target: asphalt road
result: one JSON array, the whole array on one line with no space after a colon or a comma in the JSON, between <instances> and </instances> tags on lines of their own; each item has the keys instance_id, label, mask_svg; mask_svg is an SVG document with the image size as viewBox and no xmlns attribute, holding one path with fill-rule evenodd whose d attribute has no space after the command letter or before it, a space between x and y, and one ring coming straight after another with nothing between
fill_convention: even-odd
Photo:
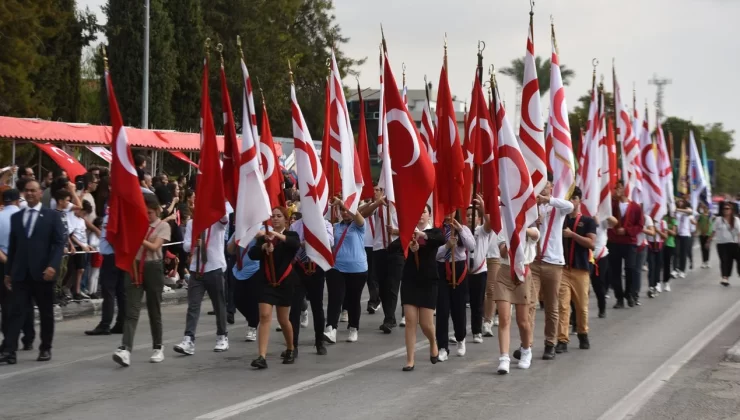
<instances>
[{"instance_id":1,"label":"asphalt road","mask_svg":"<svg viewBox=\"0 0 740 420\"><path fill-rule=\"evenodd\" d=\"M740 287L721 288L717 268L690 272L689 278L674 281L673 291L652 300L643 297L643 307L612 311L610 299L607 319L596 318L595 297L590 304L591 351L577 350L577 343L551 363L538 359L542 352L543 312L538 310L535 357L530 371L513 370L509 376L497 376L498 340L490 337L482 344L474 344L469 334L468 353L462 358L452 355L449 361L432 366L428 360L428 349L420 332L416 371L404 373L405 354L402 330L386 336L377 330L383 315L363 313L358 343L339 342L328 347L329 356L317 356L312 352L313 336L311 327L302 330L299 358L294 366L279 364L279 354L284 348L281 333L272 332L268 358L269 370L255 371L248 365L256 355L256 343L243 342L245 327L243 318L230 328L231 348L227 353L214 353L216 318L205 315L211 303L204 304L195 356L186 357L175 354L171 347L181 339L185 316L185 305L163 307L167 359L161 364L148 364L151 345L145 309L142 313L130 368L121 368L110 359L121 336L87 337L82 331L95 326L97 319L82 319L58 323L51 363L35 362L36 352L20 353L18 365L0 367L0 419L72 419L76 420L123 419L210 419L233 418L266 419L446 419L597 419L616 407L641 404L648 410L663 394L646 393L641 402L625 397L651 377L672 367L679 370L676 378L682 377L685 360L676 360L686 353L685 344L716 334L705 331L740 300ZM340 326L339 339L344 340L347 334ZM518 332L512 332L512 343L518 343ZM709 339L695 346L697 352Z\"/></svg>"}]
</instances>

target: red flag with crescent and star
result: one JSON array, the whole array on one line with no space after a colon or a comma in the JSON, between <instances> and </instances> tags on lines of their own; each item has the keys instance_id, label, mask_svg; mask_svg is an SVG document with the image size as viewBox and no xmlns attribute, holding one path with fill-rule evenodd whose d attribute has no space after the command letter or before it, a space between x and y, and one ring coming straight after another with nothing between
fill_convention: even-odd
<instances>
[{"instance_id":1,"label":"red flag with crescent and star","mask_svg":"<svg viewBox=\"0 0 740 420\"><path fill-rule=\"evenodd\" d=\"M221 96L223 117L224 125L224 148L222 174L226 198L234 209L237 205L237 199L239 180L240 154L233 113L227 85L226 76L223 63L220 68Z\"/></svg>"},{"instance_id":2,"label":"red flag with crescent and star","mask_svg":"<svg viewBox=\"0 0 740 420\"><path fill-rule=\"evenodd\" d=\"M360 87L358 82L359 110L360 108L358 135L357 150L363 181L364 183L360 199L364 200L374 198L374 189L372 181L371 168L368 143L364 103Z\"/></svg>"},{"instance_id":3,"label":"red flag with crescent and star","mask_svg":"<svg viewBox=\"0 0 740 420\"><path fill-rule=\"evenodd\" d=\"M434 188L435 180L435 170L427 152L427 149L399 92L396 81L393 75L386 50L385 49L384 74L385 133L388 137L387 141L391 163L394 190L402 193L395 196L395 207L398 219L399 236L404 255L408 255L408 248L414 231L428 199ZM458 140L458 150L462 156Z\"/></svg>"},{"instance_id":4,"label":"red flag with crescent and star","mask_svg":"<svg viewBox=\"0 0 740 420\"><path fill-rule=\"evenodd\" d=\"M263 101L262 124L262 134L260 138L260 147L262 166L264 174L264 183L267 194L269 198L271 208L279 206L286 206L286 200L282 186L283 182L283 178L279 160L276 152L274 140L271 131L268 114L265 103Z\"/></svg>"}]
</instances>

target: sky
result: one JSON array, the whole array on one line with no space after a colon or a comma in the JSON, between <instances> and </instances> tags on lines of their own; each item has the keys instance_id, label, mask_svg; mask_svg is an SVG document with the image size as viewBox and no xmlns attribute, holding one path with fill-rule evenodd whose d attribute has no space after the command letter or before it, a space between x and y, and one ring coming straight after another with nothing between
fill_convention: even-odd
<instances>
[{"instance_id":1,"label":"sky","mask_svg":"<svg viewBox=\"0 0 740 420\"><path fill-rule=\"evenodd\" d=\"M689 119L698 124L721 122L728 128L735 130L735 147L729 155L740 158L740 85L736 73L740 67L740 28L735 21L740 14L740 0L541 0L535 2L534 29L535 53L547 59L551 55L550 16L554 19L561 63L576 71L576 76L566 90L567 103L571 109L577 104L576 100L590 89L593 58L599 60L597 74L605 76L605 86L612 91L611 63L614 58L625 102L630 104L633 84L636 90L638 110L644 110L646 100L649 106L651 128L654 124L656 87L647 84L654 74L673 82L665 88L664 115ZM341 47L352 58L369 58L359 69L361 86L377 89L379 83L378 48L382 23L394 72L400 85L402 63L406 64L408 89L422 89L425 74L436 88L442 63L444 38L447 32L449 74L452 93L462 100L469 98L475 70L478 40L485 41L484 66L507 67L513 58L524 56L530 7L529 0L334 0L336 19L349 43ZM496 75L510 118L515 113L516 83L506 76ZM100 7L107 0L77 0L81 8L88 6L105 21ZM548 108L549 94L543 100L543 113ZM345 83L354 87L354 79L348 78Z\"/></svg>"}]
</instances>

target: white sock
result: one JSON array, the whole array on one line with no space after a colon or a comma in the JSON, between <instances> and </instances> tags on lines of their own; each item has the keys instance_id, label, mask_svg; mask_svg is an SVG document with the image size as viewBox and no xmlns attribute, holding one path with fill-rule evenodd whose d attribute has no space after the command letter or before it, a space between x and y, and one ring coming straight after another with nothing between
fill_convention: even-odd
<instances>
[{"instance_id":1,"label":"white sock","mask_svg":"<svg viewBox=\"0 0 740 420\"><path fill-rule=\"evenodd\" d=\"M527 353L531 352L531 346L530 348L526 348L522 347L521 349L522 353Z\"/></svg>"}]
</instances>

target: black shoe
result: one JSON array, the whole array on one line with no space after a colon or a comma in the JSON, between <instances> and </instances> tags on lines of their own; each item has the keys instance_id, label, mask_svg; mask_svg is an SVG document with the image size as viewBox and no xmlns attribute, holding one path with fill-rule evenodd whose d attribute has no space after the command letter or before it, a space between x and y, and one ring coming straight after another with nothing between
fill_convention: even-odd
<instances>
[{"instance_id":1,"label":"black shoe","mask_svg":"<svg viewBox=\"0 0 740 420\"><path fill-rule=\"evenodd\" d=\"M623 309L625 308L624 303L623 301L619 301L614 305L613 309Z\"/></svg>"},{"instance_id":2,"label":"black shoe","mask_svg":"<svg viewBox=\"0 0 740 420\"><path fill-rule=\"evenodd\" d=\"M366 310L367 310L368 314L374 314L376 313L376 309L372 304L368 303Z\"/></svg>"},{"instance_id":3,"label":"black shoe","mask_svg":"<svg viewBox=\"0 0 740 420\"><path fill-rule=\"evenodd\" d=\"M122 334L123 332L123 324L121 323L117 323L110 329L110 333L113 334Z\"/></svg>"},{"instance_id":4,"label":"black shoe","mask_svg":"<svg viewBox=\"0 0 740 420\"><path fill-rule=\"evenodd\" d=\"M392 325L388 323L384 323L380 328L385 334L391 334L392 330Z\"/></svg>"},{"instance_id":5,"label":"black shoe","mask_svg":"<svg viewBox=\"0 0 740 420\"><path fill-rule=\"evenodd\" d=\"M516 350L513 353L512 357L517 360L520 360L521 358L521 350L520 348Z\"/></svg>"},{"instance_id":6,"label":"black shoe","mask_svg":"<svg viewBox=\"0 0 740 420\"><path fill-rule=\"evenodd\" d=\"M285 352L285 356L283 359L283 364L294 364L297 356L297 352L294 348L294 350L286 350Z\"/></svg>"},{"instance_id":7,"label":"black shoe","mask_svg":"<svg viewBox=\"0 0 740 420\"><path fill-rule=\"evenodd\" d=\"M323 343L324 342L318 342L316 345L316 354L319 355L323 356L327 355L327 350Z\"/></svg>"},{"instance_id":8,"label":"black shoe","mask_svg":"<svg viewBox=\"0 0 740 420\"><path fill-rule=\"evenodd\" d=\"M433 364L437 364L439 361L439 354L435 356L430 356L430 362Z\"/></svg>"},{"instance_id":9,"label":"black shoe","mask_svg":"<svg viewBox=\"0 0 740 420\"><path fill-rule=\"evenodd\" d=\"M233 325L235 322L235 318L233 313L228 313L227 316L227 323Z\"/></svg>"},{"instance_id":10,"label":"black shoe","mask_svg":"<svg viewBox=\"0 0 740 420\"><path fill-rule=\"evenodd\" d=\"M51 351L49 350L41 350L37 359L37 361L43 362L48 361L50 361L52 357L51 355Z\"/></svg>"},{"instance_id":11,"label":"black shoe","mask_svg":"<svg viewBox=\"0 0 740 420\"><path fill-rule=\"evenodd\" d=\"M586 350L590 349L590 344L588 336L588 334L578 334L579 344L579 348L582 349Z\"/></svg>"},{"instance_id":12,"label":"black shoe","mask_svg":"<svg viewBox=\"0 0 740 420\"><path fill-rule=\"evenodd\" d=\"M111 334L111 330L109 328L105 328L98 325L92 330L85 331L85 334L89 336L109 335Z\"/></svg>"},{"instance_id":13,"label":"black shoe","mask_svg":"<svg viewBox=\"0 0 740 420\"><path fill-rule=\"evenodd\" d=\"M598 316L598 317L602 319L606 318L606 314L605 310L601 310L603 311L599 311Z\"/></svg>"},{"instance_id":14,"label":"black shoe","mask_svg":"<svg viewBox=\"0 0 740 420\"><path fill-rule=\"evenodd\" d=\"M211 315L215 315L215 311L208 311L208 313L206 314Z\"/></svg>"},{"instance_id":15,"label":"black shoe","mask_svg":"<svg viewBox=\"0 0 740 420\"><path fill-rule=\"evenodd\" d=\"M564 342L558 342L558 343L555 348L555 351L557 354L566 353L568 352L568 343Z\"/></svg>"},{"instance_id":16,"label":"black shoe","mask_svg":"<svg viewBox=\"0 0 740 420\"><path fill-rule=\"evenodd\" d=\"M22 349L24 351L32 351L33 349L33 344L31 343L24 343Z\"/></svg>"},{"instance_id":17,"label":"black shoe","mask_svg":"<svg viewBox=\"0 0 740 420\"><path fill-rule=\"evenodd\" d=\"M547 344L545 347L544 353L542 359L545 360L553 360L556 358L555 347L551 345Z\"/></svg>"},{"instance_id":18,"label":"black shoe","mask_svg":"<svg viewBox=\"0 0 740 420\"><path fill-rule=\"evenodd\" d=\"M290 351L290 350L287 349L283 351L280 356L283 360L284 359L289 356L288 355ZM296 358L298 355L298 351L296 346L293 351L293 358Z\"/></svg>"},{"instance_id":19,"label":"black shoe","mask_svg":"<svg viewBox=\"0 0 740 420\"><path fill-rule=\"evenodd\" d=\"M637 306L641 306L641 301L640 303L639 297L634 297L634 304Z\"/></svg>"},{"instance_id":20,"label":"black shoe","mask_svg":"<svg viewBox=\"0 0 740 420\"><path fill-rule=\"evenodd\" d=\"M256 368L259 369L264 369L268 368L268 366L266 360L263 356L259 356L259 357L251 362L251 366Z\"/></svg>"},{"instance_id":21,"label":"black shoe","mask_svg":"<svg viewBox=\"0 0 740 420\"><path fill-rule=\"evenodd\" d=\"M627 303L629 307L634 307L635 305L634 299L631 297L627 297Z\"/></svg>"},{"instance_id":22,"label":"black shoe","mask_svg":"<svg viewBox=\"0 0 740 420\"><path fill-rule=\"evenodd\" d=\"M4 353L0 354L0 364L5 363L10 365L18 363L17 362L16 355L13 351L13 353Z\"/></svg>"},{"instance_id":23,"label":"black shoe","mask_svg":"<svg viewBox=\"0 0 740 420\"><path fill-rule=\"evenodd\" d=\"M404 366L402 369L403 372L409 372L414 370L414 366L413 365L411 366Z\"/></svg>"}]
</instances>

